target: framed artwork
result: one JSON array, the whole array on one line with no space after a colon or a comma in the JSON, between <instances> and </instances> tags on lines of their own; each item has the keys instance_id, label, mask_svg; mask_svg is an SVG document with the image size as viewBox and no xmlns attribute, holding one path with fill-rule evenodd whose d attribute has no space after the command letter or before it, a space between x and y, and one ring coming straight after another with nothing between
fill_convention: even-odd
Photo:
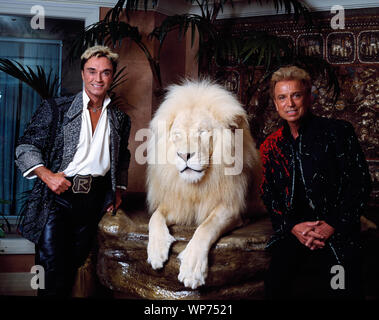
<instances>
[{"instance_id":1,"label":"framed artwork","mask_svg":"<svg viewBox=\"0 0 379 320\"><path fill-rule=\"evenodd\" d=\"M350 32L332 32L327 36L326 43L326 57L329 63L336 64L345 64L354 63L356 56L356 46L354 34Z\"/></svg>"},{"instance_id":2,"label":"framed artwork","mask_svg":"<svg viewBox=\"0 0 379 320\"><path fill-rule=\"evenodd\" d=\"M298 36L297 41L297 50L298 54L322 58L324 57L324 43L322 35L314 33L315 34L302 34Z\"/></svg>"},{"instance_id":3,"label":"framed artwork","mask_svg":"<svg viewBox=\"0 0 379 320\"><path fill-rule=\"evenodd\" d=\"M360 62L365 63L379 63L379 30L371 30L369 31L361 31L358 36L357 44L358 58Z\"/></svg>"}]
</instances>

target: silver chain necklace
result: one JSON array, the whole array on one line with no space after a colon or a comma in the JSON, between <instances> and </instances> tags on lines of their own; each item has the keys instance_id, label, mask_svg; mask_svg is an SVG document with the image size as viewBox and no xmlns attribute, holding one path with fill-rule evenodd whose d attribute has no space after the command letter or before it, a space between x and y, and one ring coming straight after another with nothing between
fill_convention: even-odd
<instances>
[{"instance_id":1,"label":"silver chain necklace","mask_svg":"<svg viewBox=\"0 0 379 320\"><path fill-rule=\"evenodd\" d=\"M96 108L94 107L93 106L90 110L94 113L95 113L103 107L101 106Z\"/></svg>"}]
</instances>

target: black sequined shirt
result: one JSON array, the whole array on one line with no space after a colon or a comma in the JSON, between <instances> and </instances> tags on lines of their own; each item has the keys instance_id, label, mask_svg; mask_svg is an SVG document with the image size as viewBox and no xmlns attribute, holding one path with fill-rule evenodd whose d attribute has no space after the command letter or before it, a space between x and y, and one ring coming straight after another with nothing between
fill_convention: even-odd
<instances>
[{"instance_id":1,"label":"black sequined shirt","mask_svg":"<svg viewBox=\"0 0 379 320\"><path fill-rule=\"evenodd\" d=\"M299 129L299 137L294 141L287 123L267 138L260 147L263 169L263 180L261 186L262 199L270 215L274 231L274 235L269 243L268 247L289 234L294 225L307 219L318 220L323 220L336 229L329 243L337 256L340 244L353 242L359 234L360 228L360 217L368 201L371 189L370 177L366 160L352 126L349 122L315 116L309 113L303 120Z\"/></svg>"}]
</instances>

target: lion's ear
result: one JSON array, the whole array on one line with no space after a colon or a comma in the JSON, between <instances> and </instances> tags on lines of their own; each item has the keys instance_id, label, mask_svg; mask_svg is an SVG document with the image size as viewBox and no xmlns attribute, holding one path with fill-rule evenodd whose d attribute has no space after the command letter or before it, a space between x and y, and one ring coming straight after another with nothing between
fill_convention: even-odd
<instances>
[{"instance_id":1,"label":"lion's ear","mask_svg":"<svg viewBox=\"0 0 379 320\"><path fill-rule=\"evenodd\" d=\"M168 121L167 124L168 132L170 132L172 127L174 123L174 121L176 117L173 115L172 115Z\"/></svg>"}]
</instances>

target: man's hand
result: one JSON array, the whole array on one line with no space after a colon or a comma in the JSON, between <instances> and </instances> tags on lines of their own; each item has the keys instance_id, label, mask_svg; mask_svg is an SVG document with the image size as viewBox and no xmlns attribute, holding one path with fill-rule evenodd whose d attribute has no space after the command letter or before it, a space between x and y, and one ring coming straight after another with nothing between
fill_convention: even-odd
<instances>
[{"instance_id":1,"label":"man's hand","mask_svg":"<svg viewBox=\"0 0 379 320\"><path fill-rule=\"evenodd\" d=\"M335 230L335 229L324 221L319 221L319 223L314 229L315 232L320 235L325 239L325 241L329 239L333 234Z\"/></svg>"},{"instance_id":2,"label":"man's hand","mask_svg":"<svg viewBox=\"0 0 379 320\"><path fill-rule=\"evenodd\" d=\"M51 190L58 195L66 191L71 186L71 182L69 181L65 178L65 174L62 172L54 173L45 167L41 166L32 171L34 172L33 173L37 175L49 188Z\"/></svg>"},{"instance_id":3,"label":"man's hand","mask_svg":"<svg viewBox=\"0 0 379 320\"><path fill-rule=\"evenodd\" d=\"M125 193L124 189L116 188L116 201L115 205L116 207L114 208L113 204L110 204L107 209L107 210L105 211L110 212L114 210L117 210L120 206L122 202L122 198Z\"/></svg>"},{"instance_id":4,"label":"man's hand","mask_svg":"<svg viewBox=\"0 0 379 320\"><path fill-rule=\"evenodd\" d=\"M296 225L292 228L291 233L296 236L301 243L306 246L312 250L325 247L325 239L326 229L323 235L319 233L317 228L321 226L322 223L319 221L315 221L313 222L303 222Z\"/></svg>"}]
</instances>

